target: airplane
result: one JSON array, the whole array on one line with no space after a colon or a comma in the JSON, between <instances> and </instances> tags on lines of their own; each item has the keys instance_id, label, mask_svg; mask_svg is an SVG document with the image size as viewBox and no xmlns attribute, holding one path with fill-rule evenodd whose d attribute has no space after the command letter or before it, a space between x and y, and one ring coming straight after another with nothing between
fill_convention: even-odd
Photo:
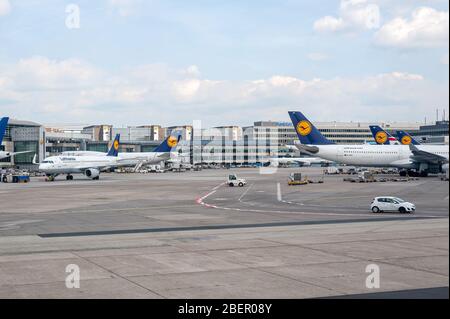
<instances>
[{"instance_id":1,"label":"airplane","mask_svg":"<svg viewBox=\"0 0 450 319\"><path fill-rule=\"evenodd\" d=\"M0 145L2 144L4 136L5 136L6 130L9 121L9 117L5 117L0 120ZM0 160L11 157L16 155L28 153L32 153L34 151L15 152L10 152L0 151Z\"/></svg>"},{"instance_id":2,"label":"airplane","mask_svg":"<svg viewBox=\"0 0 450 319\"><path fill-rule=\"evenodd\" d=\"M366 144L362 145L338 145L324 137L314 125L300 112L288 112L301 143L298 147L301 151L333 162L355 166L370 167L388 167L400 168L402 176L420 176L425 177L429 174L436 174L448 172L449 166L449 148L445 145L370 145Z\"/></svg>"},{"instance_id":3,"label":"airplane","mask_svg":"<svg viewBox=\"0 0 450 319\"><path fill-rule=\"evenodd\" d=\"M178 144L181 138L181 135L175 136L171 135L158 146L153 152L119 153L117 157L121 160L128 160L130 166L134 166L141 163L150 164L156 164L160 163L164 161L170 160L171 156L171 152ZM72 152L64 152L60 155L65 156L103 156L106 154L101 152L85 151L76 151Z\"/></svg>"},{"instance_id":4,"label":"airplane","mask_svg":"<svg viewBox=\"0 0 450 319\"><path fill-rule=\"evenodd\" d=\"M404 131L398 131L396 132L398 139L402 145L411 145L409 144L416 145L422 145L418 141L414 139L411 135Z\"/></svg>"},{"instance_id":5,"label":"airplane","mask_svg":"<svg viewBox=\"0 0 450 319\"><path fill-rule=\"evenodd\" d=\"M374 126L370 126L370 129L377 145L398 145L400 144L398 140L379 126L377 125L372 125Z\"/></svg>"},{"instance_id":6,"label":"airplane","mask_svg":"<svg viewBox=\"0 0 450 319\"><path fill-rule=\"evenodd\" d=\"M269 160L270 166L278 167L281 164L287 164L296 163L300 165L301 166L306 166L308 167L314 165L329 165L333 163L333 162L316 157L301 157L299 158L270 158Z\"/></svg>"},{"instance_id":7,"label":"airplane","mask_svg":"<svg viewBox=\"0 0 450 319\"><path fill-rule=\"evenodd\" d=\"M120 136L118 133L108 153L100 155L74 156L61 155L49 157L40 163L36 163L36 155L33 160L33 164L39 164L39 171L45 173L49 181L54 181L57 176L62 174L66 174L66 180L73 180L73 174L83 174L87 177L93 180L99 180L101 172L111 168L129 165L129 161L118 158Z\"/></svg>"}]
</instances>

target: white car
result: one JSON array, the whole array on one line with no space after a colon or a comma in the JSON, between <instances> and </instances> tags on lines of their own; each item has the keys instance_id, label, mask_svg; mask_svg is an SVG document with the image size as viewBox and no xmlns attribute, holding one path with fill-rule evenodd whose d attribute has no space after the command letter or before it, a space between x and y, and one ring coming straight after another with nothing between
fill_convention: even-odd
<instances>
[{"instance_id":1,"label":"white car","mask_svg":"<svg viewBox=\"0 0 450 319\"><path fill-rule=\"evenodd\" d=\"M231 174L233 175L229 175L228 180L227 182L230 187L234 187L236 186L240 187L244 187L247 183L245 179L239 178L238 179L237 175Z\"/></svg>"},{"instance_id":2,"label":"white car","mask_svg":"<svg viewBox=\"0 0 450 319\"><path fill-rule=\"evenodd\" d=\"M394 197L384 196L386 197L378 197L374 199L371 205L371 209L373 213L388 212L413 213L416 211L416 206L409 202L407 202L400 198Z\"/></svg>"}]
</instances>

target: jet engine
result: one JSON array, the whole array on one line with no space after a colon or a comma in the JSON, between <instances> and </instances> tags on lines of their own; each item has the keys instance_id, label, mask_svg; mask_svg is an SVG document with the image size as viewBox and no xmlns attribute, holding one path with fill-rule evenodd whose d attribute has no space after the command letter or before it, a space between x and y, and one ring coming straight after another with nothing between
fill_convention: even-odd
<instances>
[{"instance_id":1,"label":"jet engine","mask_svg":"<svg viewBox=\"0 0 450 319\"><path fill-rule=\"evenodd\" d=\"M100 173L101 172L97 169L89 169L85 171L85 175L89 178L96 180L99 179Z\"/></svg>"}]
</instances>

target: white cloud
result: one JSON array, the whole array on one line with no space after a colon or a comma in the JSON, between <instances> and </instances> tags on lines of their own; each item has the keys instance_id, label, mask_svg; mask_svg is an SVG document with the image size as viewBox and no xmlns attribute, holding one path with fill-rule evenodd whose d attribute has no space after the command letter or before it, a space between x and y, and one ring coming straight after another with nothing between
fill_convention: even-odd
<instances>
[{"instance_id":1,"label":"white cloud","mask_svg":"<svg viewBox=\"0 0 450 319\"><path fill-rule=\"evenodd\" d=\"M9 1L10 0L0 0L0 16L8 15L11 11L11 5Z\"/></svg>"},{"instance_id":2,"label":"white cloud","mask_svg":"<svg viewBox=\"0 0 450 319\"><path fill-rule=\"evenodd\" d=\"M328 120L416 120L434 112L433 106L449 100L447 83L434 83L417 74L398 72L355 78L313 79L309 80L287 75L275 75L264 79L243 81L218 81L203 78L197 66L179 70L160 64L142 66L112 73L101 70L85 62L76 59L55 61L40 56L21 60L14 64L0 67L0 102L2 113L17 118L45 122L89 123L136 124L156 123L178 125L190 123L195 119L205 120L205 125L233 124L248 125L255 120L267 119L286 120L286 112L291 109L303 110L313 117Z\"/></svg>"},{"instance_id":3,"label":"white cloud","mask_svg":"<svg viewBox=\"0 0 450 319\"><path fill-rule=\"evenodd\" d=\"M438 11L432 8L426 7L422 7L414 10L410 19L406 19L401 17L396 18L382 26L375 36L378 45L405 48L414 48L431 47L448 46L449 36L449 12Z\"/></svg>"},{"instance_id":4,"label":"white cloud","mask_svg":"<svg viewBox=\"0 0 450 319\"><path fill-rule=\"evenodd\" d=\"M10 73L14 73L15 77L20 79L20 85L24 88L41 88L58 89L79 87L88 85L93 82L96 78L100 76L100 71L89 65L88 64L76 59L71 59L60 61L50 60L44 57L37 56L27 59L21 59L13 69L10 69Z\"/></svg>"},{"instance_id":5,"label":"white cloud","mask_svg":"<svg viewBox=\"0 0 450 319\"><path fill-rule=\"evenodd\" d=\"M344 29L346 25L345 24L342 18L337 18L330 16L325 16L315 22L314 27L315 30L321 32L334 32L339 31Z\"/></svg>"},{"instance_id":6,"label":"white cloud","mask_svg":"<svg viewBox=\"0 0 450 319\"><path fill-rule=\"evenodd\" d=\"M180 99L185 100L195 97L200 88L201 84L200 80L194 79L188 79L186 80L174 83L174 87L176 94Z\"/></svg>"},{"instance_id":7,"label":"white cloud","mask_svg":"<svg viewBox=\"0 0 450 319\"><path fill-rule=\"evenodd\" d=\"M309 59L313 61L317 61L315 62L327 60L329 58L327 54L322 53L318 52L312 52L307 55L308 59Z\"/></svg>"},{"instance_id":8,"label":"white cloud","mask_svg":"<svg viewBox=\"0 0 450 319\"><path fill-rule=\"evenodd\" d=\"M314 29L319 32L350 32L375 29L379 27L381 19L380 9L377 4L371 3L366 0L341 0L338 17L326 16L316 21L314 25Z\"/></svg>"},{"instance_id":9,"label":"white cloud","mask_svg":"<svg viewBox=\"0 0 450 319\"><path fill-rule=\"evenodd\" d=\"M199 70L198 66L194 65L189 66L186 70L186 74L194 77L199 77L201 74Z\"/></svg>"},{"instance_id":10,"label":"white cloud","mask_svg":"<svg viewBox=\"0 0 450 319\"><path fill-rule=\"evenodd\" d=\"M120 15L124 17L126 17L132 15L136 12L137 8L136 10L137 4L142 0L108 0L108 4L110 8L114 10Z\"/></svg>"}]
</instances>

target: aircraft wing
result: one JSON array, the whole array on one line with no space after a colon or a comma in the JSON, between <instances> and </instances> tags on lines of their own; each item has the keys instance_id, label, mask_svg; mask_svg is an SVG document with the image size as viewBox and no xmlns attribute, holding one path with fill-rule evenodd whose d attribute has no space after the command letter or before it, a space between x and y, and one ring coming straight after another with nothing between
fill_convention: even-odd
<instances>
[{"instance_id":1,"label":"aircraft wing","mask_svg":"<svg viewBox=\"0 0 450 319\"><path fill-rule=\"evenodd\" d=\"M445 157L431 153L418 149L417 147L411 144L410 149L413 155L411 159L416 162L424 162L434 164L439 164L446 163L449 161Z\"/></svg>"},{"instance_id":2,"label":"aircraft wing","mask_svg":"<svg viewBox=\"0 0 450 319\"><path fill-rule=\"evenodd\" d=\"M165 161L170 159L171 158L170 153L155 153L150 156L151 155L140 155L135 157L131 157L119 160L118 163L119 166L127 166L127 163L130 164L130 161L136 161L142 163L147 163L152 162L156 160L161 161Z\"/></svg>"},{"instance_id":3,"label":"aircraft wing","mask_svg":"<svg viewBox=\"0 0 450 319\"><path fill-rule=\"evenodd\" d=\"M170 157L170 153L162 153L158 155L157 158L162 160L166 159L170 159L171 155Z\"/></svg>"},{"instance_id":4,"label":"aircraft wing","mask_svg":"<svg viewBox=\"0 0 450 319\"><path fill-rule=\"evenodd\" d=\"M292 162L300 164L310 164L311 162L298 159L293 158L293 159L286 161L287 162Z\"/></svg>"},{"instance_id":5,"label":"aircraft wing","mask_svg":"<svg viewBox=\"0 0 450 319\"><path fill-rule=\"evenodd\" d=\"M319 158L304 158L306 159L298 158L294 158L293 161L304 164L311 164L309 165L316 164L324 164L333 163L330 161Z\"/></svg>"},{"instance_id":6,"label":"aircraft wing","mask_svg":"<svg viewBox=\"0 0 450 319\"><path fill-rule=\"evenodd\" d=\"M316 146L301 144L296 144L297 149L301 151L299 152L304 152L308 154L317 154L319 152L319 148Z\"/></svg>"},{"instance_id":7,"label":"aircraft wing","mask_svg":"<svg viewBox=\"0 0 450 319\"><path fill-rule=\"evenodd\" d=\"M308 158L304 157L306 158L271 158L270 160L271 162L282 163L296 163L305 165L320 164L324 164L331 163L330 161L321 159L322 158Z\"/></svg>"},{"instance_id":8,"label":"aircraft wing","mask_svg":"<svg viewBox=\"0 0 450 319\"><path fill-rule=\"evenodd\" d=\"M131 166L130 161L131 160L128 159L124 160L117 160L112 162L100 164L86 163L81 163L74 168L83 172L89 169L99 169L97 170L103 171L114 168L125 166Z\"/></svg>"},{"instance_id":9,"label":"aircraft wing","mask_svg":"<svg viewBox=\"0 0 450 319\"><path fill-rule=\"evenodd\" d=\"M8 153L8 156L11 157L22 154L32 153L35 151L24 151L22 152Z\"/></svg>"},{"instance_id":10,"label":"aircraft wing","mask_svg":"<svg viewBox=\"0 0 450 319\"><path fill-rule=\"evenodd\" d=\"M294 162L300 164L306 164L310 165L314 162L311 160L304 159L298 158L293 158L286 161L287 162Z\"/></svg>"},{"instance_id":11,"label":"aircraft wing","mask_svg":"<svg viewBox=\"0 0 450 319\"><path fill-rule=\"evenodd\" d=\"M295 145L290 145L288 144L284 146L286 147L286 148L290 150L295 150L293 151L298 150L298 147Z\"/></svg>"}]
</instances>

